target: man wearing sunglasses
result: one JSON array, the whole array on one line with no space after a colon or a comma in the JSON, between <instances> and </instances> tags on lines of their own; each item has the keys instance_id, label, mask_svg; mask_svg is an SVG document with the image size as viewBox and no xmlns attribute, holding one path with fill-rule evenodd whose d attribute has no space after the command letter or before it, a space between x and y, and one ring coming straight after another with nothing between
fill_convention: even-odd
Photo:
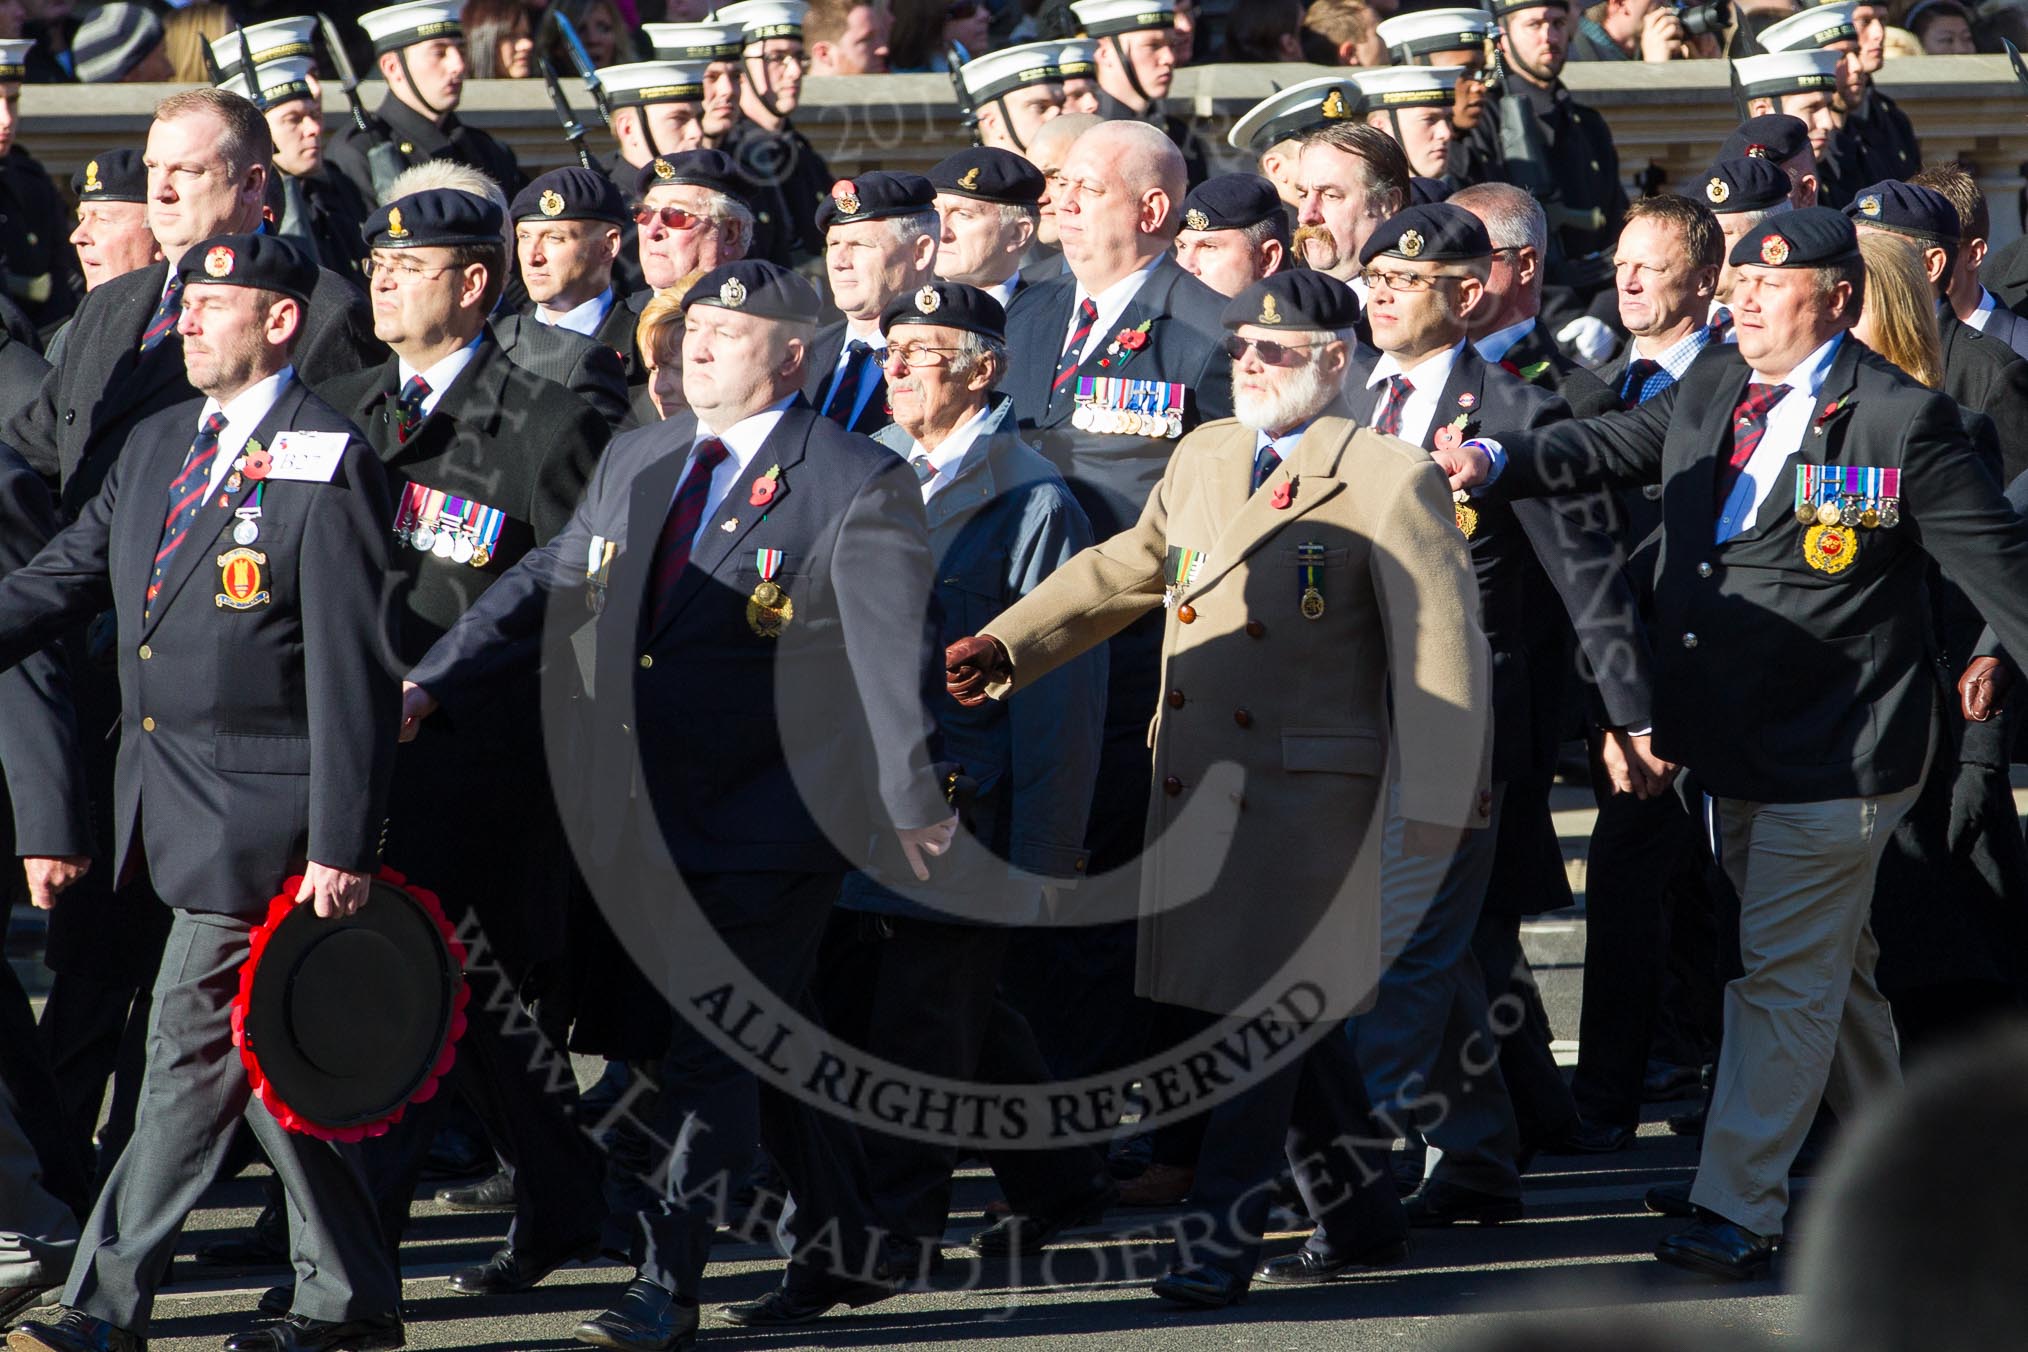
<instances>
[{"instance_id":1,"label":"man wearing sunglasses","mask_svg":"<svg viewBox=\"0 0 2028 1352\"><path fill-rule=\"evenodd\" d=\"M658 157L675 157L703 145L702 106L703 64L655 60L606 67L598 71L612 109L611 129L618 148L606 164L606 171L624 198L638 201L637 176ZM616 288L621 296L631 296L644 285L635 223L629 219L622 227L621 249L615 265Z\"/></svg>"},{"instance_id":2,"label":"man wearing sunglasses","mask_svg":"<svg viewBox=\"0 0 2028 1352\"><path fill-rule=\"evenodd\" d=\"M645 288L628 296L628 307L637 318L654 294L689 276L748 256L754 239L754 215L743 195L746 189L732 160L721 151L703 148L656 157L638 171L633 184L638 257Z\"/></svg>"},{"instance_id":3,"label":"man wearing sunglasses","mask_svg":"<svg viewBox=\"0 0 2028 1352\"><path fill-rule=\"evenodd\" d=\"M1619 576L1614 542L1573 505L1534 503L1499 511L1461 507L1455 516L1478 580L1479 620L1493 651L1491 821L1448 860L1390 849L1383 865L1383 943L1387 961L1374 1008L1350 1025L1370 1095L1386 1119L1375 1129L1386 1136L1398 1127L1442 1149L1441 1163L1407 1204L1414 1224L1494 1223L1520 1216L1516 1106L1500 1073L1471 1048L1491 1045L1487 989L1505 990L1512 960L1501 967L1473 955L1482 941L1506 953L1480 925L1489 881L1527 871L1499 854L1503 815L1547 813L1547 785L1554 772L1570 653L1556 602L1569 614L1595 671L1625 672L1641 656L1631 603L1606 605L1598 579ZM1483 360L1466 340L1486 293L1494 245L1475 215L1448 202L1411 207L1380 225L1361 249L1375 357L1355 359L1348 383L1355 411L1377 429L1432 450L1489 429L1539 427L1570 418L1564 400ZM1629 677L1600 683L1613 726L1646 726L1648 715L1644 659ZM1541 1134L1555 1134L1576 1125L1566 1090ZM1449 1105L1441 1118L1417 1112L1413 1103L1425 1086Z\"/></svg>"},{"instance_id":4,"label":"man wearing sunglasses","mask_svg":"<svg viewBox=\"0 0 2028 1352\"><path fill-rule=\"evenodd\" d=\"M1399 1261L1406 1249L1403 1210L1364 1124L1371 1111L1339 1021L1366 1001L1379 974L1382 828L1440 868L1466 831L1488 825L1484 778L1491 700L1488 649L1476 616L1477 592L1445 482L1420 451L1361 425L1346 394L1357 300L1342 283L1307 270L1268 277L1222 307L1237 419L1198 429L1173 456L1137 525L1076 556L1010 609L946 651L947 688L962 704L1031 698L1063 663L1144 617L1161 625L1161 701L1152 732L1154 796L1145 807L1145 865L1139 870L1137 990L1189 1021L1259 1009L1262 991L1292 976L1313 986L1305 1013L1270 1015L1283 1055L1263 1059L1235 1093L1209 1105L1191 1198L1203 1229L1152 1289L1175 1304L1218 1308L1243 1298L1255 1276L1272 1188L1292 1121L1319 1147L1287 1159L1318 1223L1300 1265L1320 1275ZM1386 785L1391 762L1400 787L1391 812Z\"/></svg>"},{"instance_id":5,"label":"man wearing sunglasses","mask_svg":"<svg viewBox=\"0 0 2028 1352\"><path fill-rule=\"evenodd\" d=\"M744 0L717 10L719 20L744 24L741 56L740 117L720 142L748 180L778 193L787 217L781 230L789 259L798 264L823 253L823 236L814 223L815 209L836 177L811 143L789 120L799 104L801 84L812 63L805 50L804 25L809 5L802 0Z\"/></svg>"}]
</instances>

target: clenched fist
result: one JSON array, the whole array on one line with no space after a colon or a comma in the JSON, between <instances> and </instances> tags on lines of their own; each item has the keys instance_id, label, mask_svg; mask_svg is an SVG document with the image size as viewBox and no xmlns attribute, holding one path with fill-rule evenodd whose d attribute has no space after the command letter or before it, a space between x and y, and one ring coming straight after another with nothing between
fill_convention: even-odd
<instances>
[{"instance_id":1,"label":"clenched fist","mask_svg":"<svg viewBox=\"0 0 2028 1352\"><path fill-rule=\"evenodd\" d=\"M975 707L984 703L987 697L985 688L996 674L1003 672L1011 665L1005 650L996 639L985 636L972 636L958 640L947 648L945 657L947 690L956 701L966 707Z\"/></svg>"}]
</instances>

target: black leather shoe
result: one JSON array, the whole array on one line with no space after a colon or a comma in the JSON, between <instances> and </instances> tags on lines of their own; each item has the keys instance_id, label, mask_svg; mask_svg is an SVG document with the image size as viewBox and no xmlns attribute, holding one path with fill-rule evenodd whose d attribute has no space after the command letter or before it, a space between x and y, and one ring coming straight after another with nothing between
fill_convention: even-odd
<instances>
[{"instance_id":1,"label":"black leather shoe","mask_svg":"<svg viewBox=\"0 0 2028 1352\"><path fill-rule=\"evenodd\" d=\"M1119 1185L1108 1177L1095 1191L1079 1202L1052 1213L1029 1216L1010 1214L974 1235L968 1243L980 1256L1001 1258L1019 1257L1038 1253L1069 1229L1098 1223L1109 1208L1116 1204L1119 1196Z\"/></svg>"},{"instance_id":2,"label":"black leather shoe","mask_svg":"<svg viewBox=\"0 0 2028 1352\"><path fill-rule=\"evenodd\" d=\"M1322 1284L1348 1272L1390 1266L1406 1260L1410 1250L1409 1242L1404 1238L1384 1242L1346 1256L1324 1256L1306 1248L1265 1262L1255 1270L1254 1279L1274 1284L1299 1285Z\"/></svg>"},{"instance_id":3,"label":"black leather shoe","mask_svg":"<svg viewBox=\"0 0 2028 1352\"><path fill-rule=\"evenodd\" d=\"M7 1335L7 1352L146 1352L146 1339L68 1307L61 1307L50 1321L26 1321Z\"/></svg>"},{"instance_id":4,"label":"black leather shoe","mask_svg":"<svg viewBox=\"0 0 2028 1352\"><path fill-rule=\"evenodd\" d=\"M1402 1202L1410 1224L1417 1228L1443 1227L1467 1221L1488 1226L1519 1219L1525 1214L1522 1201L1432 1179Z\"/></svg>"},{"instance_id":5,"label":"black leather shoe","mask_svg":"<svg viewBox=\"0 0 2028 1352\"><path fill-rule=\"evenodd\" d=\"M232 1336L223 1345L225 1352L376 1352L380 1349L395 1349L405 1346L404 1328L397 1315L338 1322L316 1320L291 1313L278 1322Z\"/></svg>"},{"instance_id":6,"label":"black leather shoe","mask_svg":"<svg viewBox=\"0 0 2028 1352\"><path fill-rule=\"evenodd\" d=\"M842 1304L855 1310L889 1298L896 1293L892 1285L844 1280L827 1280L821 1283L802 1283L800 1289L791 1290L786 1284L771 1291L757 1300L723 1306L720 1312L729 1322L744 1327L774 1327L810 1323Z\"/></svg>"},{"instance_id":7,"label":"black leather shoe","mask_svg":"<svg viewBox=\"0 0 2028 1352\"><path fill-rule=\"evenodd\" d=\"M199 1264L248 1270L258 1270L289 1267L286 1220L280 1206L263 1206L249 1232L199 1247L194 1258Z\"/></svg>"},{"instance_id":8,"label":"black leather shoe","mask_svg":"<svg viewBox=\"0 0 2028 1352\"><path fill-rule=\"evenodd\" d=\"M1646 1209L1655 1214L1680 1218L1692 1218L1697 1211L1690 1201L1691 1184L1687 1183L1667 1183L1654 1186L1647 1190L1644 1199Z\"/></svg>"},{"instance_id":9,"label":"black leather shoe","mask_svg":"<svg viewBox=\"0 0 2028 1352\"><path fill-rule=\"evenodd\" d=\"M257 1302L257 1312L268 1317L280 1319L290 1312L293 1303L294 1289L293 1284L280 1284L266 1289Z\"/></svg>"},{"instance_id":10,"label":"black leather shoe","mask_svg":"<svg viewBox=\"0 0 2028 1352\"><path fill-rule=\"evenodd\" d=\"M553 1255L527 1256L511 1246L502 1246L484 1263L458 1271L447 1278L448 1286L464 1295L501 1295L528 1291L564 1265L592 1257L597 1252L597 1240L591 1239L569 1247Z\"/></svg>"},{"instance_id":11,"label":"black leather shoe","mask_svg":"<svg viewBox=\"0 0 2028 1352\"><path fill-rule=\"evenodd\" d=\"M1700 1068L1650 1060L1645 1070L1642 1085L1643 1100L1650 1103L1673 1101L1697 1096L1701 1088L1702 1076Z\"/></svg>"},{"instance_id":12,"label":"black leather shoe","mask_svg":"<svg viewBox=\"0 0 2028 1352\"><path fill-rule=\"evenodd\" d=\"M1746 1281L1769 1275L1780 1236L1760 1235L1708 1211L1699 1209L1697 1219L1689 1228L1665 1239L1655 1250L1657 1258L1670 1265L1723 1280Z\"/></svg>"},{"instance_id":13,"label":"black leather shoe","mask_svg":"<svg viewBox=\"0 0 2028 1352\"><path fill-rule=\"evenodd\" d=\"M1692 1138L1701 1138L1704 1132L1707 1110L1701 1106L1693 1111L1667 1117L1666 1123L1671 1133L1675 1135Z\"/></svg>"},{"instance_id":14,"label":"black leather shoe","mask_svg":"<svg viewBox=\"0 0 2028 1352\"><path fill-rule=\"evenodd\" d=\"M615 1306L578 1324L571 1336L582 1343L629 1352L668 1352L693 1346L699 1318L697 1305L678 1302L671 1293L650 1281L638 1278L631 1282Z\"/></svg>"},{"instance_id":15,"label":"black leather shoe","mask_svg":"<svg viewBox=\"0 0 2028 1352\"><path fill-rule=\"evenodd\" d=\"M1208 1264L1171 1271L1151 1285L1152 1294L1174 1303L1201 1308L1217 1309L1243 1302L1248 1294L1248 1280L1240 1275Z\"/></svg>"},{"instance_id":16,"label":"black leather shoe","mask_svg":"<svg viewBox=\"0 0 2028 1352\"><path fill-rule=\"evenodd\" d=\"M1558 1139L1542 1144L1541 1153L1549 1155L1592 1155L1616 1153L1625 1149L1634 1141L1636 1133L1633 1128L1592 1122L1581 1118L1577 1124Z\"/></svg>"},{"instance_id":17,"label":"black leather shoe","mask_svg":"<svg viewBox=\"0 0 2028 1352\"><path fill-rule=\"evenodd\" d=\"M514 1185L512 1175L504 1171L499 1171L478 1182L466 1185L437 1189L434 1200L454 1210L465 1211L510 1211L515 1209Z\"/></svg>"}]
</instances>

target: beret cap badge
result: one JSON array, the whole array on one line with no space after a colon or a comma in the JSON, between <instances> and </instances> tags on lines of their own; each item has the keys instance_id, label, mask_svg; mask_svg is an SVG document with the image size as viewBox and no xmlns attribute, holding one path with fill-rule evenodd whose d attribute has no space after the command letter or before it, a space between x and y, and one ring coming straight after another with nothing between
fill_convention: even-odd
<instances>
[{"instance_id":1,"label":"beret cap badge","mask_svg":"<svg viewBox=\"0 0 2028 1352\"><path fill-rule=\"evenodd\" d=\"M935 313L942 303L941 297L932 286L924 286L915 294L914 301L916 308L921 314L928 315Z\"/></svg>"},{"instance_id":2,"label":"beret cap badge","mask_svg":"<svg viewBox=\"0 0 2028 1352\"><path fill-rule=\"evenodd\" d=\"M1208 230L1210 226L1209 217L1201 210L1192 207L1184 214L1184 226L1188 229L1198 231Z\"/></svg>"},{"instance_id":3,"label":"beret cap badge","mask_svg":"<svg viewBox=\"0 0 2028 1352\"><path fill-rule=\"evenodd\" d=\"M719 289L718 296L721 304L728 309L739 309L744 305L748 292L744 284L735 277L727 279Z\"/></svg>"},{"instance_id":4,"label":"beret cap badge","mask_svg":"<svg viewBox=\"0 0 2028 1352\"><path fill-rule=\"evenodd\" d=\"M98 161L94 159L88 162L85 169L83 188L85 192L95 192L101 190L103 185L98 178Z\"/></svg>"},{"instance_id":5,"label":"beret cap badge","mask_svg":"<svg viewBox=\"0 0 2028 1352\"><path fill-rule=\"evenodd\" d=\"M565 204L561 194L552 189L543 192L539 200L539 208L544 216L554 217L564 210Z\"/></svg>"},{"instance_id":6,"label":"beret cap badge","mask_svg":"<svg viewBox=\"0 0 2028 1352\"><path fill-rule=\"evenodd\" d=\"M1411 259L1416 258L1423 250L1425 242L1420 232L1411 229L1402 233L1398 241L1398 249L1402 256Z\"/></svg>"},{"instance_id":7,"label":"beret cap badge","mask_svg":"<svg viewBox=\"0 0 2028 1352\"><path fill-rule=\"evenodd\" d=\"M1706 197L1712 204L1717 205L1725 203L1730 195L1730 186L1721 178L1714 176L1706 183Z\"/></svg>"},{"instance_id":8,"label":"beret cap badge","mask_svg":"<svg viewBox=\"0 0 2028 1352\"><path fill-rule=\"evenodd\" d=\"M958 183L961 188L967 191L977 190L981 174L981 167L975 165L958 178Z\"/></svg>"},{"instance_id":9,"label":"beret cap badge","mask_svg":"<svg viewBox=\"0 0 2028 1352\"><path fill-rule=\"evenodd\" d=\"M1869 218L1877 218L1881 215L1882 207L1880 197L1870 194L1861 198L1858 203L1858 209L1861 214Z\"/></svg>"},{"instance_id":10,"label":"beret cap badge","mask_svg":"<svg viewBox=\"0 0 2028 1352\"><path fill-rule=\"evenodd\" d=\"M222 245L211 248L206 254L204 261L204 269L207 275L216 278L227 276L232 272L235 261L233 251L227 247Z\"/></svg>"},{"instance_id":11,"label":"beret cap badge","mask_svg":"<svg viewBox=\"0 0 2028 1352\"><path fill-rule=\"evenodd\" d=\"M857 215L862 207L855 184L850 180L841 180L833 185L830 195L836 208L842 215L849 216Z\"/></svg>"},{"instance_id":12,"label":"beret cap badge","mask_svg":"<svg viewBox=\"0 0 2028 1352\"><path fill-rule=\"evenodd\" d=\"M1770 235L1761 242L1760 256L1763 263L1770 266L1781 266L1790 256L1790 246L1788 241L1779 235Z\"/></svg>"},{"instance_id":13,"label":"beret cap badge","mask_svg":"<svg viewBox=\"0 0 2028 1352\"><path fill-rule=\"evenodd\" d=\"M656 177L663 180L672 179L675 175L676 171L673 165L665 158L657 157L652 164L652 169Z\"/></svg>"},{"instance_id":14,"label":"beret cap badge","mask_svg":"<svg viewBox=\"0 0 2028 1352\"><path fill-rule=\"evenodd\" d=\"M401 208L390 208L386 232L389 238L398 239L407 237L409 232L403 222Z\"/></svg>"},{"instance_id":15,"label":"beret cap badge","mask_svg":"<svg viewBox=\"0 0 2028 1352\"><path fill-rule=\"evenodd\" d=\"M1281 321L1281 316L1277 307L1275 297L1271 294L1265 294L1262 299L1260 322L1265 325L1278 325Z\"/></svg>"}]
</instances>

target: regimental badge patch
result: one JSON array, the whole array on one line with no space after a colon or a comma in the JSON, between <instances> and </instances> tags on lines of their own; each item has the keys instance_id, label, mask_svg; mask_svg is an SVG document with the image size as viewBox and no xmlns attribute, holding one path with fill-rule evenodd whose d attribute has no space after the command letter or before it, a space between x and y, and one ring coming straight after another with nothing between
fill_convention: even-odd
<instances>
[{"instance_id":1,"label":"regimental badge patch","mask_svg":"<svg viewBox=\"0 0 2028 1352\"><path fill-rule=\"evenodd\" d=\"M1208 230L1210 226L1209 220L1204 212L1193 207L1184 214L1184 227L1194 231L1201 231Z\"/></svg>"},{"instance_id":2,"label":"regimental badge patch","mask_svg":"<svg viewBox=\"0 0 2028 1352\"><path fill-rule=\"evenodd\" d=\"M565 202L561 195L553 189L544 191L539 199L538 206L544 216L555 217L565 208Z\"/></svg>"},{"instance_id":3,"label":"regimental badge patch","mask_svg":"<svg viewBox=\"0 0 2028 1352\"><path fill-rule=\"evenodd\" d=\"M1707 199L1712 205L1723 205L1730 197L1730 185L1720 178L1714 176L1708 180L1705 191Z\"/></svg>"},{"instance_id":4,"label":"regimental badge patch","mask_svg":"<svg viewBox=\"0 0 2028 1352\"><path fill-rule=\"evenodd\" d=\"M1770 266L1782 266L1790 255L1790 245L1787 240L1777 235L1771 235L1763 240L1760 252L1761 263Z\"/></svg>"},{"instance_id":5,"label":"regimental badge patch","mask_svg":"<svg viewBox=\"0 0 2028 1352\"><path fill-rule=\"evenodd\" d=\"M235 258L232 248L221 245L208 250L204 260L204 269L207 275L214 278L222 278L230 275L233 270Z\"/></svg>"},{"instance_id":6,"label":"regimental badge patch","mask_svg":"<svg viewBox=\"0 0 2028 1352\"><path fill-rule=\"evenodd\" d=\"M215 598L216 607L243 611L266 605L271 601L271 593L263 587L263 568L268 561L266 554L240 546L216 557L220 571L220 590Z\"/></svg>"}]
</instances>

